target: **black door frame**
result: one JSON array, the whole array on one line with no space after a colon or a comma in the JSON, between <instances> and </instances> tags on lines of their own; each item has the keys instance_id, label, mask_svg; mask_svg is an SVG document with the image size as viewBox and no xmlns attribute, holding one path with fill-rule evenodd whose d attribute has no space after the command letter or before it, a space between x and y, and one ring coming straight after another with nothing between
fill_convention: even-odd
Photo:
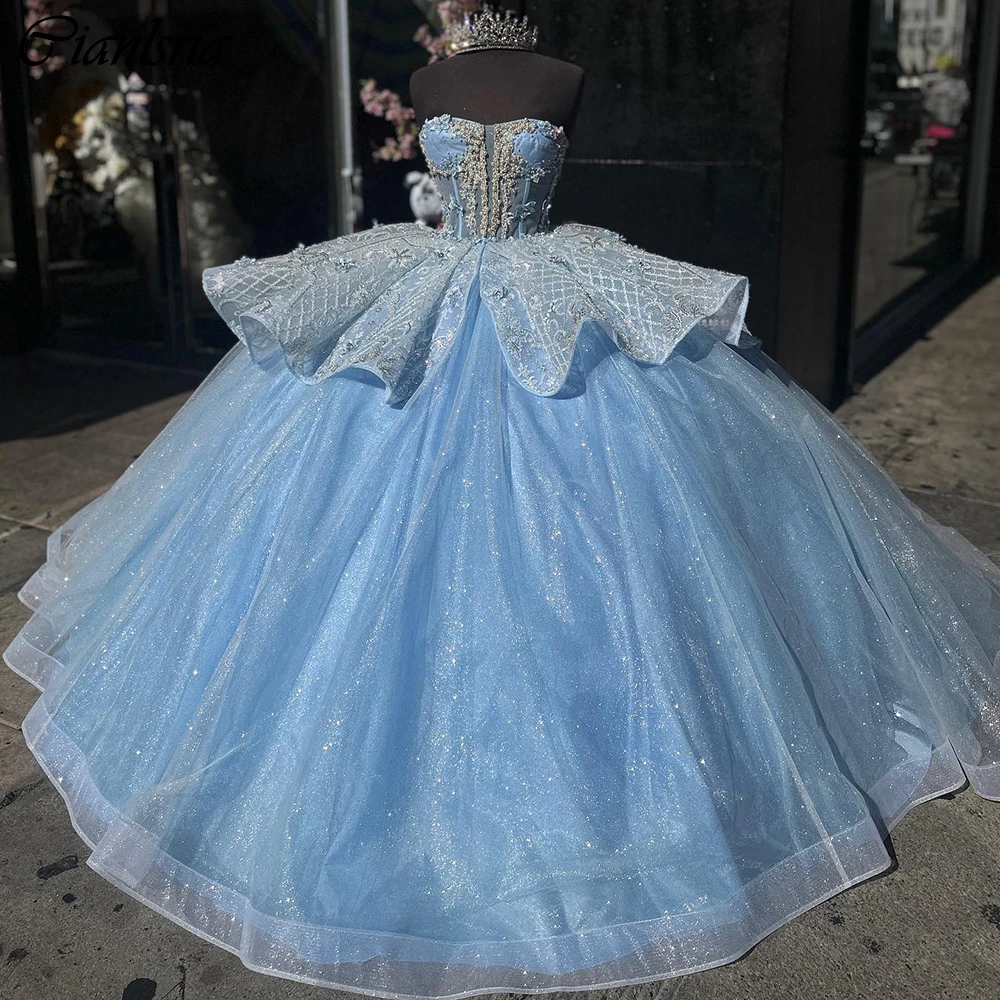
<instances>
[{"instance_id":1,"label":"black door frame","mask_svg":"<svg viewBox=\"0 0 1000 1000\"><path fill-rule=\"evenodd\" d=\"M841 4L818 3L814 0L790 0L783 142L782 237L779 271L778 329L774 357L802 385L826 405L835 406L850 393L853 280L844 279L854 273L858 219L854 210L858 202L870 0L850 0Z\"/></svg>"}]
</instances>

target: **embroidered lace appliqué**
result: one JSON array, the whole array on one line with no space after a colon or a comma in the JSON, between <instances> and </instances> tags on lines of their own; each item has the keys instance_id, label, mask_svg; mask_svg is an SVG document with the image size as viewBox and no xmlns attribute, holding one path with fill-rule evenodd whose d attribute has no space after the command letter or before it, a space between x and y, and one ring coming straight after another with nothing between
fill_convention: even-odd
<instances>
[{"instance_id":1,"label":"embroidered lace appliqu\u00e9","mask_svg":"<svg viewBox=\"0 0 1000 1000\"><path fill-rule=\"evenodd\" d=\"M513 375L527 390L540 395L556 395L567 382L582 325L591 320L625 353L642 362L662 364L687 332L701 322L729 344L753 342L743 325L749 290L747 278L668 259L628 245L616 232L573 223L543 232L552 188L561 168L567 143L561 129L541 120L525 119L489 127L444 115L425 123L421 135L439 182L451 185L451 227L441 232L413 223L383 226L260 261L247 258L205 271L202 282L210 300L257 361L279 351L287 368L301 380L313 383L352 366L370 371L384 382L390 402L408 398L449 349L472 309L487 308Z\"/></svg>"},{"instance_id":2,"label":"embroidered lace appliqu\u00e9","mask_svg":"<svg viewBox=\"0 0 1000 1000\"><path fill-rule=\"evenodd\" d=\"M420 132L421 146L444 207L444 232L457 238L472 236L501 237L533 235L546 229L551 195L562 169L568 141L562 128L540 119L526 118L488 125L449 115L441 115L424 122Z\"/></svg>"}]
</instances>

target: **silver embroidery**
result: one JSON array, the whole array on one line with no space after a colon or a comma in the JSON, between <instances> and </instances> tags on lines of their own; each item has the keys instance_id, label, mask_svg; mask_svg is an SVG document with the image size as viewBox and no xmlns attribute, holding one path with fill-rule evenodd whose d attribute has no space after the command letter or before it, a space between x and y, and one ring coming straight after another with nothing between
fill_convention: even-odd
<instances>
[{"instance_id":1,"label":"silver embroidery","mask_svg":"<svg viewBox=\"0 0 1000 1000\"><path fill-rule=\"evenodd\" d=\"M423 358L435 336L440 336L438 317L444 314L440 301L455 283L470 283L474 274L465 269L461 277L455 268L478 244L465 240L450 243L415 223L384 226L260 261L251 266L239 262L204 271L203 284L207 297L257 360L279 350L290 372L307 382L316 382L350 366L361 367L376 373L388 386L391 399L409 392L413 363Z\"/></svg>"},{"instance_id":2,"label":"silver embroidery","mask_svg":"<svg viewBox=\"0 0 1000 1000\"><path fill-rule=\"evenodd\" d=\"M526 118L489 125L447 115L427 119L420 131L420 139L430 173L438 188L445 210L445 231L455 237L474 236L497 238L530 235L546 230L552 191L561 171L568 143L562 128L538 119ZM550 140L550 146L536 163L529 164L516 152L518 138L538 133ZM461 139L458 155L453 144L449 144L444 154L434 143L435 135Z\"/></svg>"},{"instance_id":3,"label":"silver embroidery","mask_svg":"<svg viewBox=\"0 0 1000 1000\"><path fill-rule=\"evenodd\" d=\"M532 118L493 127L491 154L484 125L445 116L427 121L422 132L448 131L450 153L431 165L437 181L452 188L451 228L439 233L415 223L386 225L263 260L247 258L204 271L204 292L257 361L277 352L294 376L313 383L352 366L369 370L384 381L390 402L407 399L448 352L475 309L487 308L513 375L526 389L541 395L555 395L567 381L583 324L593 321L624 352L639 361L662 364L691 327L701 322L728 343L743 344L749 336L743 322L749 290L746 278L664 258L633 247L612 231L573 223L545 232L548 204L568 145L561 129ZM517 137L538 131L553 142L531 166L517 154Z\"/></svg>"},{"instance_id":4,"label":"silver embroidery","mask_svg":"<svg viewBox=\"0 0 1000 1000\"><path fill-rule=\"evenodd\" d=\"M550 237L504 240L487 244L481 269L481 290L500 339L520 381L537 394L552 395L562 388L569 373L581 327L588 319L597 323L621 350L640 361L662 364L688 331L702 321L723 339L740 344L749 286L744 277L702 268L651 254L626 244L617 233L572 223L555 229ZM515 277L517 273L531 273L530 281Z\"/></svg>"}]
</instances>

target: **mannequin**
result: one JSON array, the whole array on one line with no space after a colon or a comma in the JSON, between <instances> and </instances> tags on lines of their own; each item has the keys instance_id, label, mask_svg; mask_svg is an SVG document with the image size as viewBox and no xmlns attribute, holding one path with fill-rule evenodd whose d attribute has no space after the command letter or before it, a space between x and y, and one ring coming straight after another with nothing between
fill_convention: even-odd
<instances>
[{"instance_id":1,"label":"mannequin","mask_svg":"<svg viewBox=\"0 0 1000 1000\"><path fill-rule=\"evenodd\" d=\"M428 118L448 113L484 124L491 124L526 117L543 119L570 131L579 105L584 79L584 71L574 64L529 51L500 49L486 49L459 53L415 71L410 80L410 92L418 126Z\"/></svg>"}]
</instances>

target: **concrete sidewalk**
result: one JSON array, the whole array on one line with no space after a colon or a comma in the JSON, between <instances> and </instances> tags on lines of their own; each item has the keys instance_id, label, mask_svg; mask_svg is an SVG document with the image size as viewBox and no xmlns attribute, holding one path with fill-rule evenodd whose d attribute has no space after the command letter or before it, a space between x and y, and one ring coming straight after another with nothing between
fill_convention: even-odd
<instances>
[{"instance_id":1,"label":"concrete sidewalk","mask_svg":"<svg viewBox=\"0 0 1000 1000\"><path fill-rule=\"evenodd\" d=\"M892 842L900 867L819 906L779 930L737 963L682 979L590 994L616 1000L681 997L685 1000L807 1000L811 998L1000 998L1000 807L965 792L919 806L894 830ZM74 832L61 799L24 746L18 725L36 696L33 688L4 667L0 671L0 1000L325 1000L341 994L252 973L232 955L200 940L121 893L84 865L87 849ZM195 382L182 375L30 357L0 361L6 392L0 426L0 648L4 648L29 615L16 599L16 590L43 560L47 533L108 487L176 411ZM1000 278L981 290L840 409L838 415L916 503L1000 562Z\"/></svg>"}]
</instances>

